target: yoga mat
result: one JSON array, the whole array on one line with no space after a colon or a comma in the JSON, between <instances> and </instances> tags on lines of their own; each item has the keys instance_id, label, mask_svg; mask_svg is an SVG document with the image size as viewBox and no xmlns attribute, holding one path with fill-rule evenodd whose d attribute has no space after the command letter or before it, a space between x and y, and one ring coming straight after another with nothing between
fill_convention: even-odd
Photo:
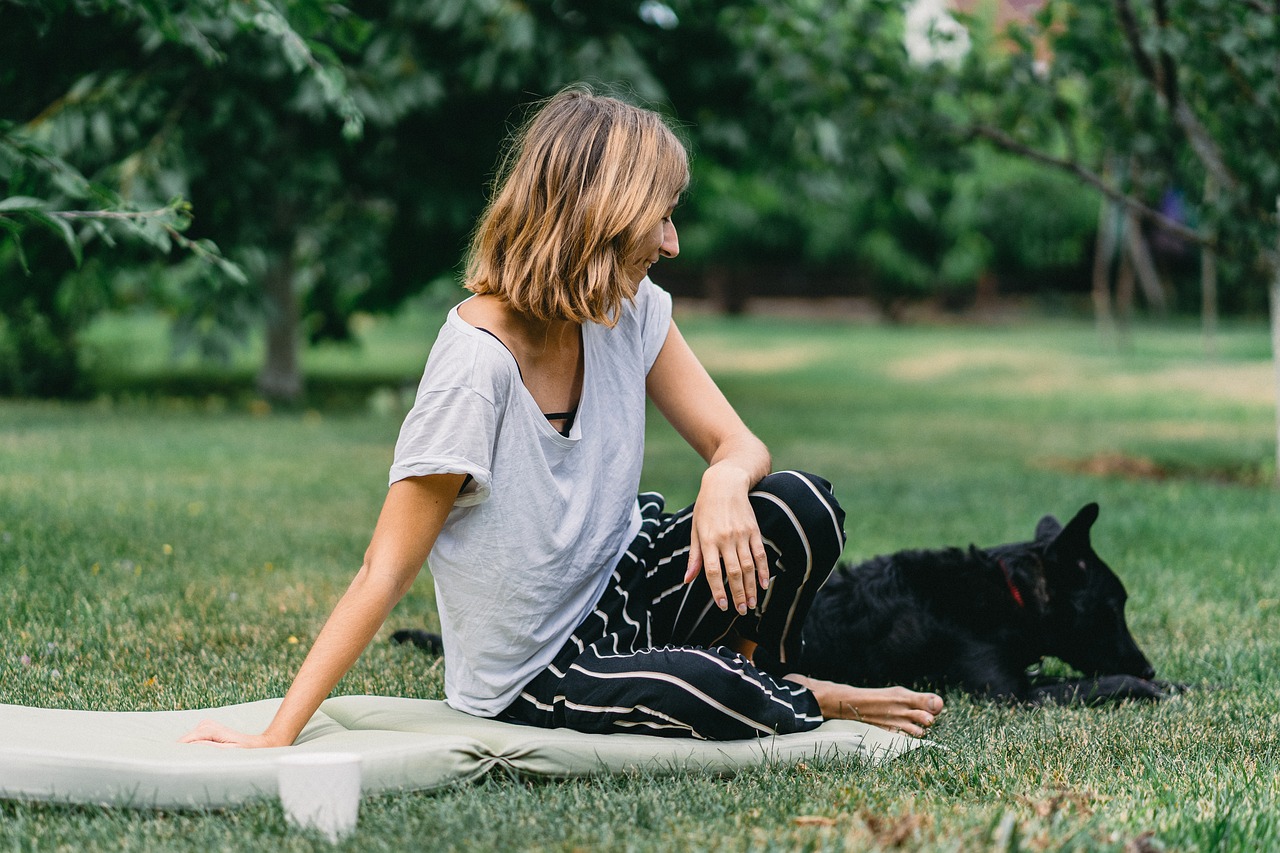
<instances>
[{"instance_id":1,"label":"yoga mat","mask_svg":"<svg viewBox=\"0 0 1280 853\"><path fill-rule=\"evenodd\" d=\"M250 750L226 749L207 744L181 744L176 740L203 719L214 719L241 730L262 731L275 713L280 699L205 709L150 712L115 712L45 709L0 704L0 798L147 808L226 808L275 795L278 757L299 752L356 752L362 759L362 793L436 789L473 780L494 771L526 776L562 778L633 771L729 774L747 767L772 764L788 765L806 759L849 755L872 763L887 760L922 745L921 741L852 721L828 721L812 732L741 741L717 742L635 735L589 735L563 729L550 730L504 723L460 713L439 701L376 696L344 696L326 700L291 748Z\"/></svg>"}]
</instances>

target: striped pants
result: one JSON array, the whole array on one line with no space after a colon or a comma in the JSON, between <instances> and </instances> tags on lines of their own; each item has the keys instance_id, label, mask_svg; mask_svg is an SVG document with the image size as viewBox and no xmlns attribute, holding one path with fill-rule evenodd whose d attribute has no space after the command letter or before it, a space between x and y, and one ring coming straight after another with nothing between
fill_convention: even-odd
<instances>
[{"instance_id":1,"label":"striped pants","mask_svg":"<svg viewBox=\"0 0 1280 853\"><path fill-rule=\"evenodd\" d=\"M788 673L786 661L799 659L802 625L813 597L832 569L844 545L843 514L825 479L793 471L769 474L749 494L770 562L770 585L758 594L757 607L744 616L715 607L705 575L683 584L690 545L692 507L667 515L660 494L641 494L642 529L613 573L612 580L595 609L572 634L552 663L529 682L499 718L544 727L564 727L591 733L621 732L717 740L741 739L810 730L823 721L811 691L779 677ZM747 658L719 644L731 633L757 643L761 658L780 662L772 674L759 669Z\"/></svg>"}]
</instances>

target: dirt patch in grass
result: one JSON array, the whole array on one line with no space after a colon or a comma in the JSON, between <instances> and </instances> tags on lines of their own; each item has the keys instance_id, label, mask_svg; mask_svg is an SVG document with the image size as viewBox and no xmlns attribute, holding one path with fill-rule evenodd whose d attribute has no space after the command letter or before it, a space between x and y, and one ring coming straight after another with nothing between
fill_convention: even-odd
<instances>
[{"instance_id":1,"label":"dirt patch in grass","mask_svg":"<svg viewBox=\"0 0 1280 853\"><path fill-rule=\"evenodd\" d=\"M1266 485L1272 481L1270 474L1261 465L1237 462L1213 464L1163 460L1114 452L1102 452L1083 459L1054 458L1043 460L1043 468L1095 476L1126 479L1163 481L1180 479L1250 486Z\"/></svg>"}]
</instances>

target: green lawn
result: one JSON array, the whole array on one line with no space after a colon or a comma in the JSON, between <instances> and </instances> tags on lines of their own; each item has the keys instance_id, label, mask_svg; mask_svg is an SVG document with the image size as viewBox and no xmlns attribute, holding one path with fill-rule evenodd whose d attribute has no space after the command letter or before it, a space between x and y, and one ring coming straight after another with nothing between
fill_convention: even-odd
<instances>
[{"instance_id":1,"label":"green lawn","mask_svg":"<svg viewBox=\"0 0 1280 853\"><path fill-rule=\"evenodd\" d=\"M1091 499L1102 505L1094 543L1129 587L1129 624L1162 676L1198 686L1174 702L1109 710L1005 708L953 698L934 735L944 750L922 750L877 769L840 762L750 772L733 779L629 776L597 781L529 784L499 778L437 794L366 799L352 849L820 850L909 849L1255 850L1280 848L1280 737L1276 705L1280 692L1280 492L1271 488L1275 414L1267 333L1261 324L1227 328L1216 361L1206 360L1194 328L1140 328L1126 353L1102 345L1089 325L1066 322L896 329L850 322L685 316L681 326L745 418L773 448L777 467L803 467L831 478L848 512L849 559L901 548L1025 540L1044 512L1065 518ZM94 330L118 393L86 405L0 401L0 702L92 709L175 709L281 696L328 610L357 568L383 494L392 445L433 329L409 318L369 325L363 350L324 350L309 361L325 406L271 414L242 391L243 364L230 381L192 368L167 369L156 331L137 319ZM0 846L9 849L310 849L316 839L288 831L276 802L225 813L155 813L1 803ZM337 691L439 698L442 671L423 655L378 640ZM696 488L695 458L664 423L651 423L646 486L686 503ZM418 582L386 628L435 624L430 583ZM156 396L158 382L187 396Z\"/></svg>"}]
</instances>

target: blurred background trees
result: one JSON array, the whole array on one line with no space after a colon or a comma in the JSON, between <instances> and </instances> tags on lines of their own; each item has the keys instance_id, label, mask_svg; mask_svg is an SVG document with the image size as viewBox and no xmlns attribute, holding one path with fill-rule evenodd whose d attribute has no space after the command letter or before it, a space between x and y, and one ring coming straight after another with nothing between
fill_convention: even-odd
<instances>
[{"instance_id":1,"label":"blurred background trees","mask_svg":"<svg viewBox=\"0 0 1280 853\"><path fill-rule=\"evenodd\" d=\"M680 124L694 151L694 181L680 215L683 259L663 271L663 283L681 295L711 296L726 310L741 310L756 296L860 295L899 320L921 301L954 311L1023 295L1092 303L1106 322L1123 322L1137 301L1176 313L1263 312L1276 270L1276 197L1280 192L1280 8L1271 0L1107 0L1099 3L977 0L948 6L937 0L368 0L197 0L175 5L133 0L0 0L0 394L77 396L93 391L79 334L99 313L141 305L171 316L176 349L223 356L257 333L266 341L258 386L269 399L296 400L304 388L297 354L308 341L349 338L354 315L389 311L454 275L503 139L531 101L578 79L605 85L663 108Z\"/></svg>"}]
</instances>

